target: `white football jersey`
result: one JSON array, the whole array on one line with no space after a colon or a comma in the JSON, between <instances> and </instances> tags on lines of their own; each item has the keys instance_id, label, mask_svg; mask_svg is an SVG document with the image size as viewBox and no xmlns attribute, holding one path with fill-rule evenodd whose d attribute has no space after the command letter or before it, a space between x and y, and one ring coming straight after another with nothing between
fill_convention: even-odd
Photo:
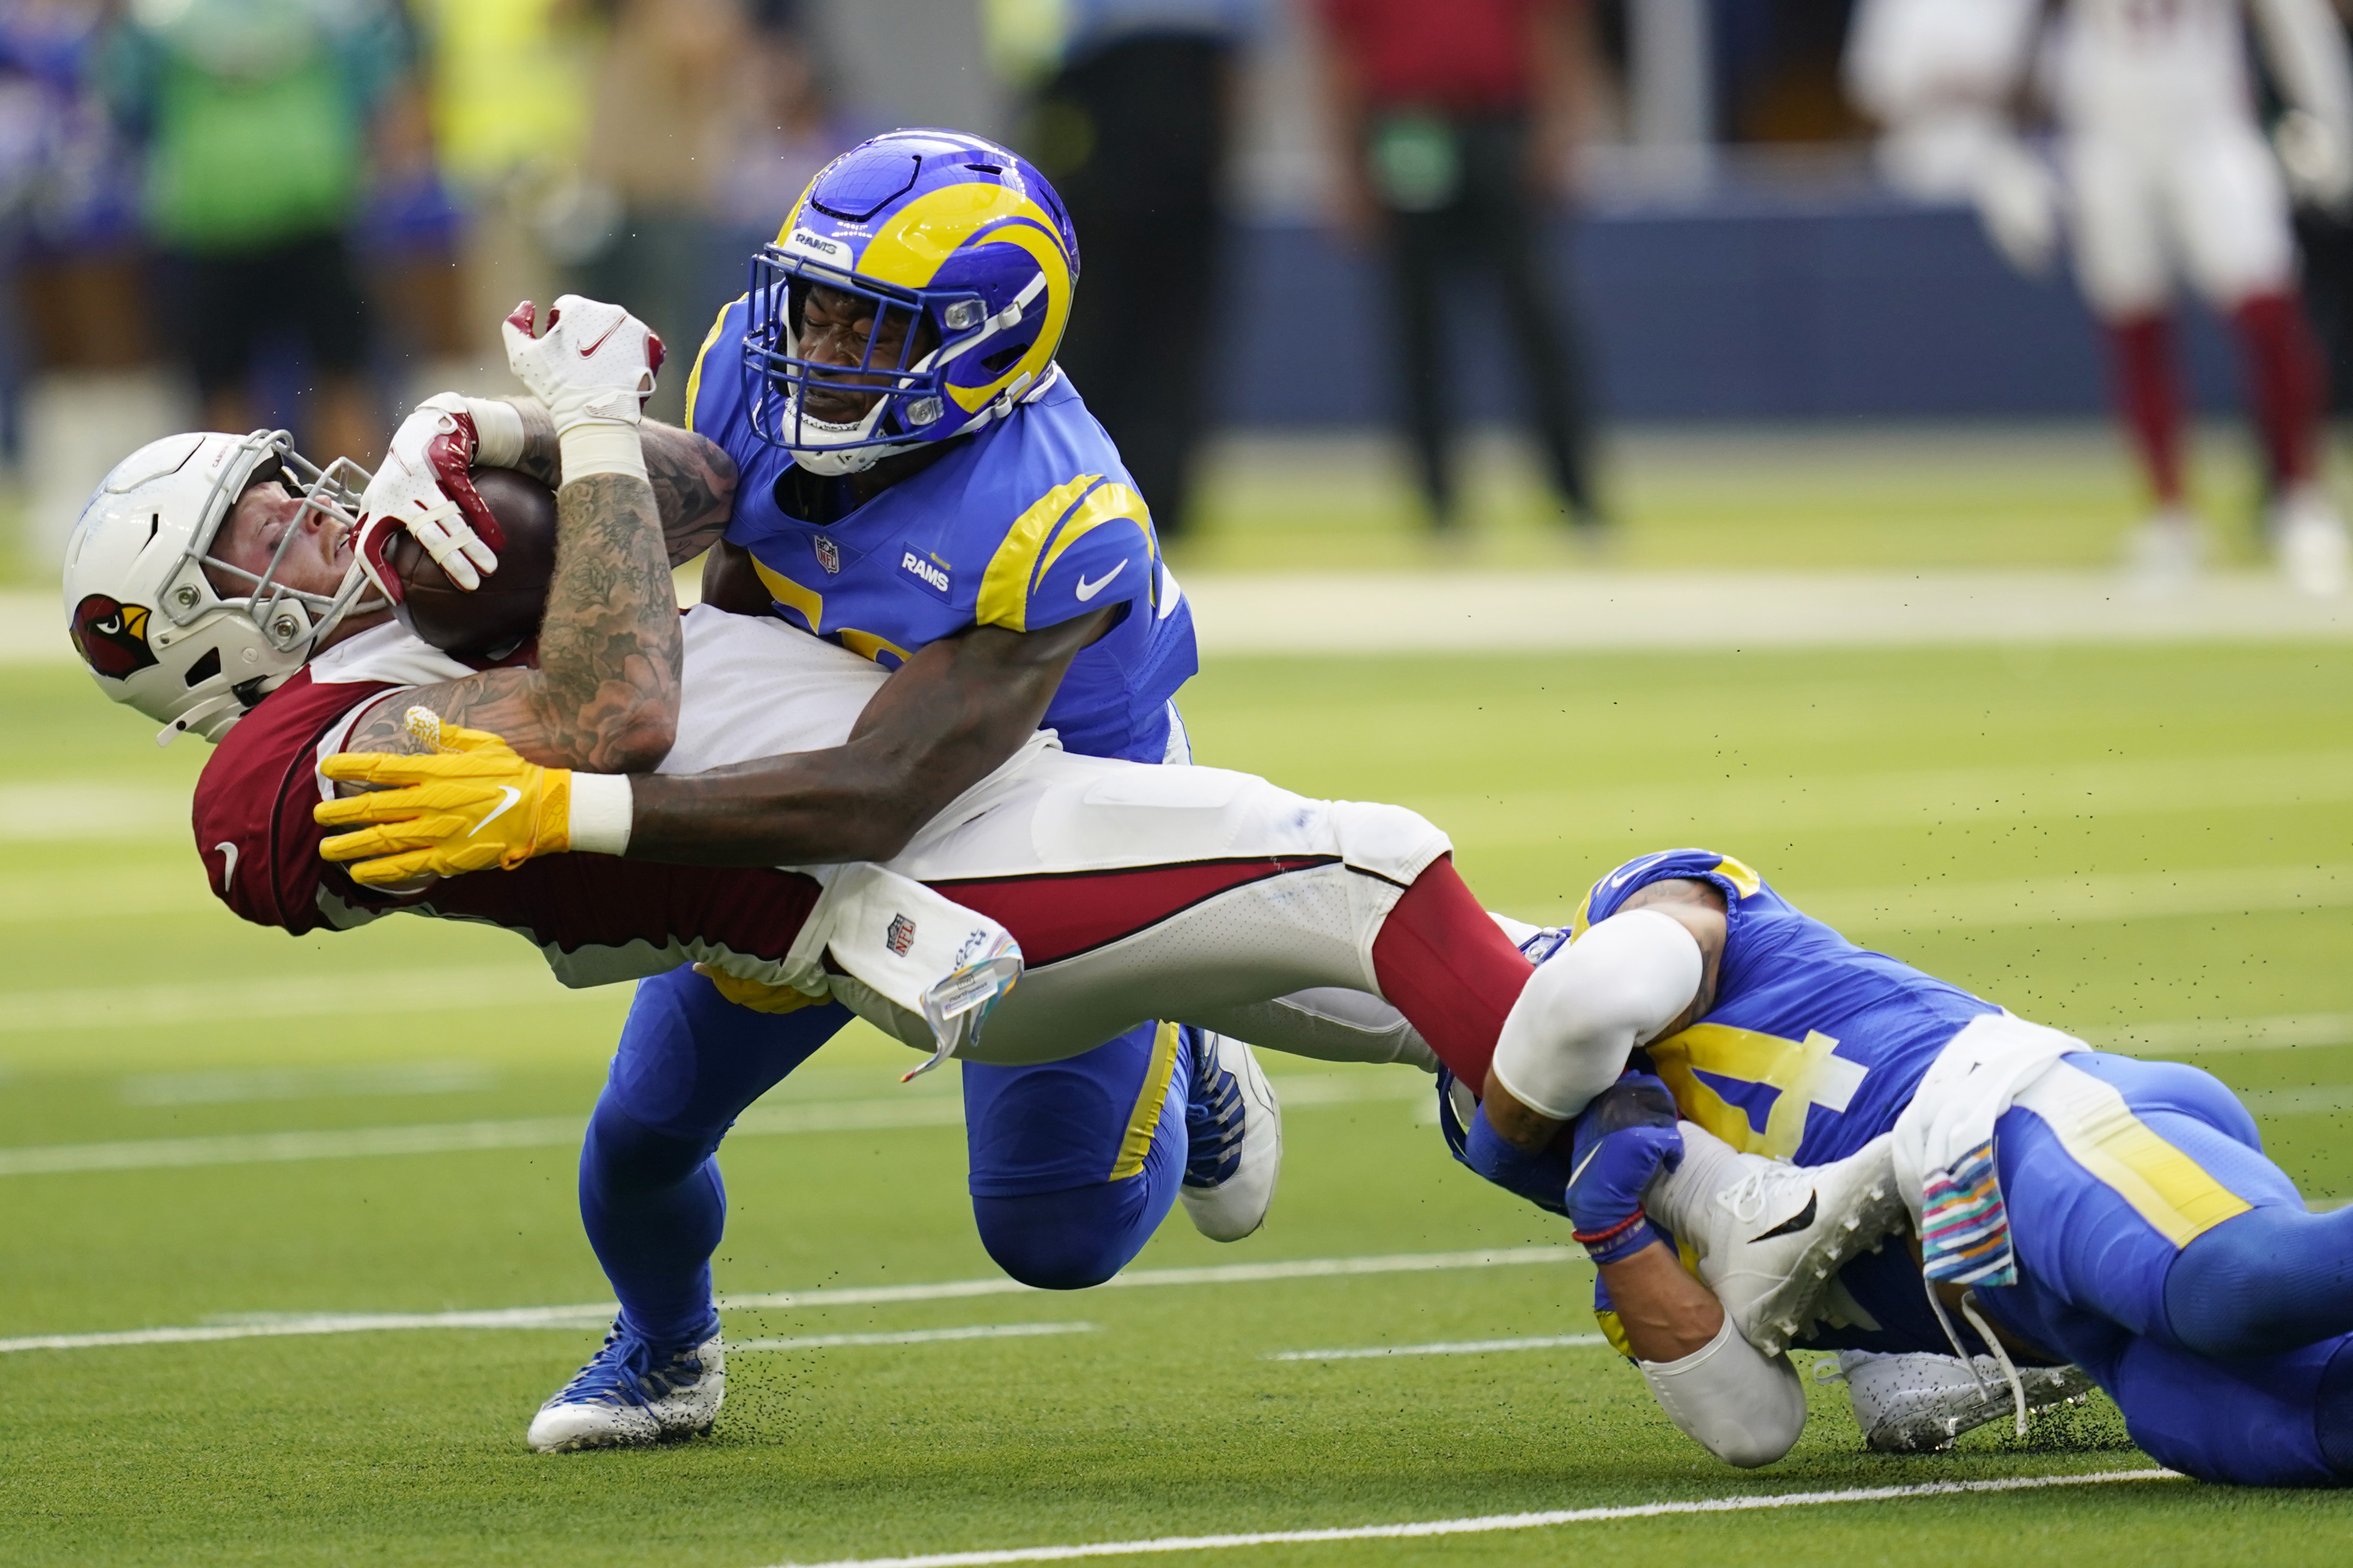
<instances>
[{"instance_id":1,"label":"white football jersey","mask_svg":"<svg viewBox=\"0 0 2353 1568\"><path fill-rule=\"evenodd\" d=\"M831 748L845 743L859 715L889 676L880 666L773 618L739 616L698 605L681 617L685 653L678 737L659 773L688 773L775 755ZM411 687L465 678L475 669L430 647L396 624L387 624L339 643L310 662L311 679L322 684L384 682Z\"/></svg>"},{"instance_id":2,"label":"white football jersey","mask_svg":"<svg viewBox=\"0 0 2353 1568\"><path fill-rule=\"evenodd\" d=\"M2245 45L2245 14L2240 0L2069 0L2053 41L2053 84L2057 106L2069 129L2168 137L2186 128L2210 124L2216 117L2244 119L2252 113L2252 96Z\"/></svg>"}]
</instances>

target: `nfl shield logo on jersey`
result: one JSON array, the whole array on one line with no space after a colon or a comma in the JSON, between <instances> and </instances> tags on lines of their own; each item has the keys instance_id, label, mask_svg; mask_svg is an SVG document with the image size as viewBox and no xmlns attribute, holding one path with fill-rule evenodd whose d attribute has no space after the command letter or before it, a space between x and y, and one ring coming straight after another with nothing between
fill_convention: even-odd
<instances>
[{"instance_id":1,"label":"nfl shield logo on jersey","mask_svg":"<svg viewBox=\"0 0 2353 1568\"><path fill-rule=\"evenodd\" d=\"M915 932L915 923L903 914L894 914L886 931L886 944L892 952L902 957L908 955Z\"/></svg>"},{"instance_id":2,"label":"nfl shield logo on jersey","mask_svg":"<svg viewBox=\"0 0 2353 1568\"><path fill-rule=\"evenodd\" d=\"M839 574L841 569L841 560L839 548L829 537L820 535L814 538L814 550L819 564L828 574Z\"/></svg>"}]
</instances>

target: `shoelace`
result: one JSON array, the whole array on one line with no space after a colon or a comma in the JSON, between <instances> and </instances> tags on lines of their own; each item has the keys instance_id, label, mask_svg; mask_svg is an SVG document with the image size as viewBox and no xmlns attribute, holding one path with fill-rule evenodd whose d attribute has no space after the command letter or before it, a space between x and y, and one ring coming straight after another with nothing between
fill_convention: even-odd
<instances>
[{"instance_id":1,"label":"shoelace","mask_svg":"<svg viewBox=\"0 0 2353 1568\"><path fill-rule=\"evenodd\" d=\"M651 1344L624 1333L617 1321L608 1331L601 1350L558 1394L556 1403L617 1402L633 1405L649 1404L700 1378L702 1365L690 1350L675 1351L658 1366Z\"/></svg>"},{"instance_id":2,"label":"shoelace","mask_svg":"<svg viewBox=\"0 0 2353 1568\"><path fill-rule=\"evenodd\" d=\"M1962 1312L1991 1352L2007 1381L2013 1401L2015 1435L2025 1437L2028 1428L2028 1404L2021 1378L2004 1346L1978 1310L1976 1292L1972 1290L1964 1292L1960 1303ZM1991 1399L1991 1393L1973 1357L1962 1346L1957 1331L1931 1281L1924 1280L1930 1306L1957 1357L1960 1359L1983 1396Z\"/></svg>"},{"instance_id":3,"label":"shoelace","mask_svg":"<svg viewBox=\"0 0 2353 1568\"><path fill-rule=\"evenodd\" d=\"M1769 1166L1752 1169L1736 1183L1715 1194L1715 1202L1726 1209L1742 1224L1752 1223L1765 1213L1774 1189L1784 1184L1797 1168L1788 1166Z\"/></svg>"},{"instance_id":4,"label":"shoelace","mask_svg":"<svg viewBox=\"0 0 2353 1568\"><path fill-rule=\"evenodd\" d=\"M1187 1108L1188 1151L1185 1183L1194 1186L1214 1186L1230 1178L1239 1168L1246 1113L1237 1076L1218 1067L1213 1047L1206 1036L1196 1037L1194 1075Z\"/></svg>"}]
</instances>

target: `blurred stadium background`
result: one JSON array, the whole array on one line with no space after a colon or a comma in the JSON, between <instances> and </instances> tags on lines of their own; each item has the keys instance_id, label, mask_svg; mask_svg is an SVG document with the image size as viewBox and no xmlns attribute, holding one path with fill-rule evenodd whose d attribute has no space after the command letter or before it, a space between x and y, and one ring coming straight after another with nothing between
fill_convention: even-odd
<instances>
[{"instance_id":1,"label":"blurred stadium background","mask_svg":"<svg viewBox=\"0 0 2353 1568\"><path fill-rule=\"evenodd\" d=\"M681 1452L532 1461L521 1426L594 1334L604 1284L571 1209L572 1153L623 1002L560 994L531 959L440 928L294 942L241 927L206 897L185 837L195 742L161 752L72 666L55 602L58 550L91 485L126 450L203 416L187 369L190 254L143 217L138 80L100 101L111 26L192 28L234 78L315 16L364 40L343 86L366 131L341 217L368 330L355 375L321 374L285 322L222 402L321 447L367 444L427 392L506 388L492 327L513 300L573 288L627 302L670 336L673 415L695 342L811 173L872 130L937 122L1008 137L1061 175L1094 153L1055 52L1072 8L1035 0L0 0L0 844L7 959L0 1010L0 1562L646 1562L728 1563L1333 1523L2133 1467L2113 1419L1918 1462L1862 1455L1831 1390L1799 1454L1751 1480L1701 1468L1584 1332L1584 1271L1525 1211L1451 1172L1412 1074L1287 1072L1290 1165L1270 1230L1237 1249L1164 1232L1126 1291L982 1300L948 1074L891 1100L897 1056L869 1035L797 1074L729 1144L731 1337L776 1336L741 1357L718 1440ZM1543 281L1578 334L1600 528L1566 522L1493 289L1450 300L1449 381L1466 431L1454 527L1437 531L1394 426L1396 333L1375 247L1347 237L1303 5L1167 5L1209 32L1234 74L1208 291L1182 318L1203 349L1203 432L1181 509L1145 489L1199 616L1207 663L1185 700L1199 753L1314 793L1407 801L1456 834L1467 876L1502 909L1545 920L1626 854L1694 840L1745 856L1810 909L2009 1005L2116 1047L2196 1059L2249 1095L2280 1158L2317 1199L2353 1196L2353 992L2349 612L2277 581L2256 531L2268 489L2221 325L2187 311L2195 485L2220 569L2166 596L2134 590L2122 554L2149 502L2110 420L2100 336L2070 282L2008 269L1969 212L1891 193L1839 80L1848 0L1600 0L1576 11L1543 216ZM2207 1500L2106 1487L1579 1541L1605 1559L1786 1562L1795 1551L1992 1561L2327 1559L2348 1522L2334 1498ZM2348 244L2332 219L2303 214L2307 300L2342 403ZM1503 1341L1525 1353L1267 1364L1266 1353ZM1253 1563L1406 1561L1412 1543L1271 1551ZM1273 1263L1277 1272L1215 1292L1155 1270ZM1515 1400L1532 1356L1558 1357L1557 1404ZM1493 1561L1537 1560L1565 1544L1547 1534L1490 1539ZM1082 216L1085 296L1119 272ZM1354 1283L1314 1259L1425 1258Z\"/></svg>"}]
</instances>

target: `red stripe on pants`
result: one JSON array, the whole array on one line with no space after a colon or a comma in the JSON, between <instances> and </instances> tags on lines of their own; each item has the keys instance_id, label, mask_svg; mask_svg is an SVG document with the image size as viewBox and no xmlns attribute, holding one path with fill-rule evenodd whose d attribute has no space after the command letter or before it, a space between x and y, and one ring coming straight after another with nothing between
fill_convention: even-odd
<instances>
[{"instance_id":1,"label":"red stripe on pants","mask_svg":"<svg viewBox=\"0 0 2353 1568\"><path fill-rule=\"evenodd\" d=\"M1218 894L1297 870L1338 863L1334 856L1263 857L995 879L937 882L929 884L948 898L1004 925L1021 947L1025 966L1038 967L1074 956L1145 930Z\"/></svg>"},{"instance_id":2,"label":"red stripe on pants","mask_svg":"<svg viewBox=\"0 0 2353 1568\"><path fill-rule=\"evenodd\" d=\"M1533 966L1494 923L1457 875L1449 856L1432 863L1410 887L1388 916L1372 948L1376 974L1384 996L1402 1012L1447 1067L1476 1093L1481 1091L1503 1023L1533 972Z\"/></svg>"}]
</instances>

